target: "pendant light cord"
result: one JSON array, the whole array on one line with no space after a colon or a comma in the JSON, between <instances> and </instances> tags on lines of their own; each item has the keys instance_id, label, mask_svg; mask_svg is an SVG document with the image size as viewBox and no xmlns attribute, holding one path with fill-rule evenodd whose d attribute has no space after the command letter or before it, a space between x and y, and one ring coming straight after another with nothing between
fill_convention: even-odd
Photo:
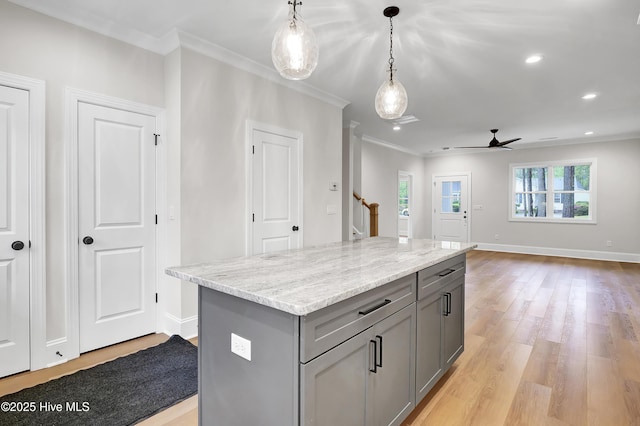
<instances>
[{"instance_id":1,"label":"pendant light cord","mask_svg":"<svg viewBox=\"0 0 640 426\"><path fill-rule=\"evenodd\" d=\"M394 61L393 54L393 26L392 17L389 17L390 21L390 54L389 63L390 77L390 81L393 82L393 65Z\"/></svg>"}]
</instances>

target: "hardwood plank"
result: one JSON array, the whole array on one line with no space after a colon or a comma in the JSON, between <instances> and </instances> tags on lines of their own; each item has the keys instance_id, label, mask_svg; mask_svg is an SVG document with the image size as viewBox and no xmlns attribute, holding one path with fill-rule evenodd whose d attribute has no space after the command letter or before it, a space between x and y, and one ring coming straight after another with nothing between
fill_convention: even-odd
<instances>
[{"instance_id":1,"label":"hardwood plank","mask_svg":"<svg viewBox=\"0 0 640 426\"><path fill-rule=\"evenodd\" d=\"M523 425L542 425L548 423L547 413L551 395L551 388L540 384L526 381L522 381L517 391L504 424Z\"/></svg>"},{"instance_id":2,"label":"hardwood plank","mask_svg":"<svg viewBox=\"0 0 640 426\"><path fill-rule=\"evenodd\" d=\"M561 345L560 343L548 341L543 339L537 339L535 343L527 365L521 380L527 381L549 387L554 385Z\"/></svg>"},{"instance_id":3,"label":"hardwood plank","mask_svg":"<svg viewBox=\"0 0 640 426\"><path fill-rule=\"evenodd\" d=\"M615 364L612 360L595 356L588 357L587 379L589 384L588 388L587 415L589 425L597 426L604 425L621 425L632 424L625 401L625 385L624 381L617 373Z\"/></svg>"}]
</instances>

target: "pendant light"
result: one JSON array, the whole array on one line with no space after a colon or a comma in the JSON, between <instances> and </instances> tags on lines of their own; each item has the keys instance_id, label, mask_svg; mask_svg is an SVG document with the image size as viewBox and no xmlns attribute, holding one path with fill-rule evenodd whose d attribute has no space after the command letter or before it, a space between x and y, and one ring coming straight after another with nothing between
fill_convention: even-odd
<instances>
[{"instance_id":1,"label":"pendant light","mask_svg":"<svg viewBox=\"0 0 640 426\"><path fill-rule=\"evenodd\" d=\"M275 67L282 77L292 80L300 80L308 78L317 66L319 49L317 44L315 35L311 29L302 20L297 13L296 7L302 4L299 0L287 1L291 6L288 20L280 26L275 35L272 44L272 60Z\"/></svg>"},{"instance_id":2,"label":"pendant light","mask_svg":"<svg viewBox=\"0 0 640 426\"><path fill-rule=\"evenodd\" d=\"M375 99L375 105L376 111L381 118L386 119L396 119L402 116L406 110L408 101L407 93L403 85L397 79L394 79L394 70L393 66L394 62L393 53L393 25L392 18L399 14L399 7L391 6L384 9L383 14L390 19L390 38L389 79L385 80L378 90Z\"/></svg>"}]
</instances>

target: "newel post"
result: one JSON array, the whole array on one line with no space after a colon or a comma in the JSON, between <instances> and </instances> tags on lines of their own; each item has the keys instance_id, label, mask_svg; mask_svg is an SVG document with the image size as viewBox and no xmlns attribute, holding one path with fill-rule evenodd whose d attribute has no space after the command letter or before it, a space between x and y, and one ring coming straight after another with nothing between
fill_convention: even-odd
<instances>
[{"instance_id":1,"label":"newel post","mask_svg":"<svg viewBox=\"0 0 640 426\"><path fill-rule=\"evenodd\" d=\"M378 210L379 204L377 203L371 203L370 206L370 236L373 237L378 236Z\"/></svg>"}]
</instances>

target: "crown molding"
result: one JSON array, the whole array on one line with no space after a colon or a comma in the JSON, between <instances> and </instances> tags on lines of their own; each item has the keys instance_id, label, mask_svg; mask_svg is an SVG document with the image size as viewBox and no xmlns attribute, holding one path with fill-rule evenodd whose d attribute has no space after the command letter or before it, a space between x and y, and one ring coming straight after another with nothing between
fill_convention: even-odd
<instances>
[{"instance_id":1,"label":"crown molding","mask_svg":"<svg viewBox=\"0 0 640 426\"><path fill-rule=\"evenodd\" d=\"M350 102L344 99L322 90L302 81L293 81L282 78L272 67L268 67L243 56L223 47L185 32L177 31L180 46L185 47L234 67L253 74L275 83L315 98L340 108L347 106Z\"/></svg>"},{"instance_id":2,"label":"crown molding","mask_svg":"<svg viewBox=\"0 0 640 426\"><path fill-rule=\"evenodd\" d=\"M422 153L397 145L363 134L361 139L366 142L378 145L390 149L402 152L408 154L420 157L424 157L426 156Z\"/></svg>"}]
</instances>

